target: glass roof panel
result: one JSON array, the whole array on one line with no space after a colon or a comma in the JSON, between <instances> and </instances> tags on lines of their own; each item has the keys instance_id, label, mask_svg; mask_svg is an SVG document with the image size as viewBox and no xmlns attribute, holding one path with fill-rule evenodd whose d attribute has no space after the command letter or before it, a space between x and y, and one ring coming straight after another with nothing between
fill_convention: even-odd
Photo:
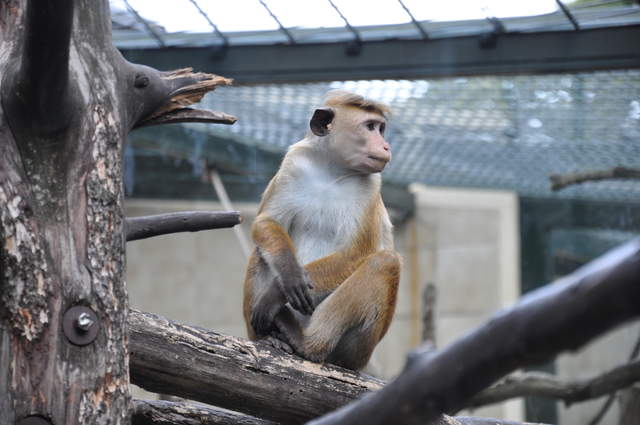
<instances>
[{"instance_id":1,"label":"glass roof panel","mask_svg":"<svg viewBox=\"0 0 640 425\"><path fill-rule=\"evenodd\" d=\"M286 28L296 28L340 27L344 26L344 22L337 13L326 0L298 1L285 0L265 0L268 6Z\"/></svg>"},{"instance_id":2,"label":"glass roof panel","mask_svg":"<svg viewBox=\"0 0 640 425\"><path fill-rule=\"evenodd\" d=\"M208 0L197 0L200 7L218 27L221 31L225 32L261 30L271 30L278 29L278 25L258 0L235 0L228 2L219 2ZM165 0L163 3L170 3Z\"/></svg>"},{"instance_id":3,"label":"glass roof panel","mask_svg":"<svg viewBox=\"0 0 640 425\"><path fill-rule=\"evenodd\" d=\"M410 21L410 19L397 0L333 0L334 3L348 20L351 25L358 26L379 25L405 23Z\"/></svg>"},{"instance_id":4,"label":"glass roof panel","mask_svg":"<svg viewBox=\"0 0 640 425\"><path fill-rule=\"evenodd\" d=\"M445 2L427 2L420 0L402 0L411 11L415 18L420 21L455 21L462 20L483 19L489 16L493 16L501 18L520 16L534 16L553 12L557 10L557 5L555 0L539 0L535 1L525 0L449 0ZM565 1L565 3L570 3L570 1Z\"/></svg>"},{"instance_id":5,"label":"glass roof panel","mask_svg":"<svg viewBox=\"0 0 640 425\"><path fill-rule=\"evenodd\" d=\"M555 12L558 8L555 0L451 0L443 1L401 0L418 21L453 21L481 19L491 16L502 18L516 16L531 16ZM208 15L210 20L223 32L270 30L278 29L278 25L258 0L235 0L224 4L208 0L195 0L200 8ZM213 30L191 0L127 0L142 18L156 23L165 28L167 32L209 32ZM328 0L263 0L286 28L297 27L311 28L332 27L341 27L345 24ZM398 0L332 0L352 26L360 26L394 24L410 22L410 18ZM127 10L124 0L109 0L114 10ZM564 0L565 4L572 4L574 0Z\"/></svg>"}]
</instances>

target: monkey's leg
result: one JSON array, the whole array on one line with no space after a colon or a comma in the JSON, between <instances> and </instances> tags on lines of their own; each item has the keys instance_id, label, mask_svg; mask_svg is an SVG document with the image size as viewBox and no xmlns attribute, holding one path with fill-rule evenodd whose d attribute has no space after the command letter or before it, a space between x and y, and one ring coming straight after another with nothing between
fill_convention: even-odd
<instances>
[{"instance_id":1,"label":"monkey's leg","mask_svg":"<svg viewBox=\"0 0 640 425\"><path fill-rule=\"evenodd\" d=\"M304 356L303 350L304 346L303 341L303 330L309 322L310 317L302 314L294 310L288 305L284 305L274 319L274 328L270 336L279 340L288 345L289 349L286 347L277 347L289 353L294 352L299 355ZM327 298L333 292L322 289L318 290L314 289L310 292L314 308Z\"/></svg>"},{"instance_id":2,"label":"monkey's leg","mask_svg":"<svg viewBox=\"0 0 640 425\"><path fill-rule=\"evenodd\" d=\"M400 259L394 251L380 251L368 256L346 280L317 307L303 333L302 356L314 361L332 363L355 370L363 368L367 363L376 345L385 334L390 324L395 308L400 269Z\"/></svg>"}]
</instances>

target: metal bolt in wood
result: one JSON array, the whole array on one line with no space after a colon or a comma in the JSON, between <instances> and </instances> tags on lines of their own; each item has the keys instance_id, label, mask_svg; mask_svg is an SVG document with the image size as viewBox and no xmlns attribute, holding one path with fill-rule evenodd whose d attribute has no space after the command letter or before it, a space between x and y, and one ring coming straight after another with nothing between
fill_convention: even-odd
<instances>
[{"instance_id":1,"label":"metal bolt in wood","mask_svg":"<svg viewBox=\"0 0 640 425\"><path fill-rule=\"evenodd\" d=\"M96 315L90 308L83 306L76 306L69 309L65 314L63 320L63 330L65 335L70 342L75 345L82 346L87 345L93 342L97 336L100 327L98 319Z\"/></svg>"}]
</instances>

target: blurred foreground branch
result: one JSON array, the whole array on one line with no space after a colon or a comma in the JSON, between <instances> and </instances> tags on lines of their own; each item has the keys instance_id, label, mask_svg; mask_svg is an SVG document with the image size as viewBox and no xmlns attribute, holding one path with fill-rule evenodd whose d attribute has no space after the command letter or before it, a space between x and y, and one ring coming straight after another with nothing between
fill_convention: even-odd
<instances>
[{"instance_id":1,"label":"blurred foreground branch","mask_svg":"<svg viewBox=\"0 0 640 425\"><path fill-rule=\"evenodd\" d=\"M314 425L354 425L358 424L381 425L392 423L399 425L416 425L428 423L444 412L457 412L476 394L504 375L524 366L545 362L564 350L576 350L592 339L623 323L640 316L640 239L635 239L587 264L570 275L525 296L514 306L497 314L488 322L447 347L434 353L413 356L399 376L380 390L310 423Z\"/></svg>"}]
</instances>

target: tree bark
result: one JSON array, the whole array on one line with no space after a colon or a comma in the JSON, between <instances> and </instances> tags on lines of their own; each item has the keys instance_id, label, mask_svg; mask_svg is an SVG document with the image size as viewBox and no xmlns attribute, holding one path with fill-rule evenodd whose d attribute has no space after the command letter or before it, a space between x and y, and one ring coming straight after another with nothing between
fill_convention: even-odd
<instances>
[{"instance_id":1,"label":"tree bark","mask_svg":"<svg viewBox=\"0 0 640 425\"><path fill-rule=\"evenodd\" d=\"M229 81L207 74L194 74L187 70L165 73L126 62L111 43L109 5L107 0L62 0L55 2L30 0L3 0L0 4L0 190L0 424L12 425L32 415L55 425L128 424L129 381L126 321L129 305L124 281L125 253L121 151L128 131L141 123L169 122L176 113L178 120L185 120L184 108L210 90ZM84 307L85 318L74 307Z\"/></svg>"},{"instance_id":2,"label":"tree bark","mask_svg":"<svg viewBox=\"0 0 640 425\"><path fill-rule=\"evenodd\" d=\"M485 325L478 328L444 349L432 354L417 356L408 364L403 373L379 391L369 394L356 402L309 423L315 425L346 425L366 423L370 425L393 423L397 425L427 423L443 412L454 412L462 408L467 400L505 374L521 367L546 361L563 350L574 350L606 331L640 315L640 239L636 239L597 259L556 283L532 292L513 307L498 314Z\"/></svg>"},{"instance_id":3,"label":"tree bark","mask_svg":"<svg viewBox=\"0 0 640 425\"><path fill-rule=\"evenodd\" d=\"M72 2L4 1L0 12L1 30L0 51L13 53L1 56L2 96L0 159L0 204L2 252L0 347L0 423L13 424L25 417L38 415L55 424L127 424L128 388L128 368L125 327L128 304L123 275L125 265L122 208L121 151L125 133L116 107L118 98L113 80L115 52L105 49L106 35L93 35L109 23L108 2ZM67 310L78 305L89 307L96 315L97 339L88 345L76 346L62 331L62 321Z\"/></svg>"}]
</instances>

